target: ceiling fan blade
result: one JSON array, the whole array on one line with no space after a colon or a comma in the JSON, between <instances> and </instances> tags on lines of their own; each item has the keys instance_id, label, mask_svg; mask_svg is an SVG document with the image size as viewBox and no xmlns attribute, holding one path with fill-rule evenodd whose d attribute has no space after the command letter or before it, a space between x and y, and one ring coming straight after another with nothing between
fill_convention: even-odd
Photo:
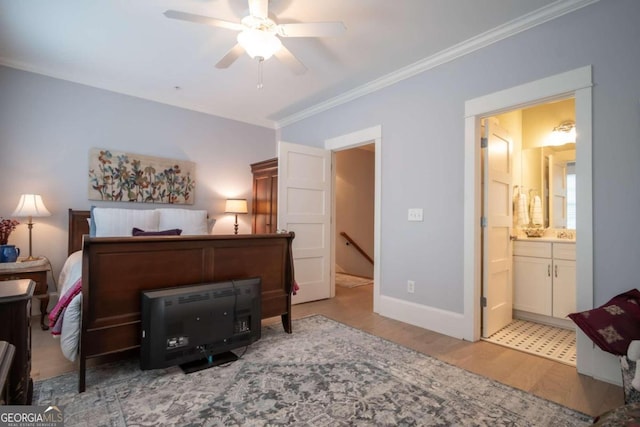
<instances>
[{"instance_id":1,"label":"ceiling fan blade","mask_svg":"<svg viewBox=\"0 0 640 427\"><path fill-rule=\"evenodd\" d=\"M168 18L186 21L208 25L229 29L231 30L242 31L245 27L240 23L236 23L194 14L173 10L168 10L163 13Z\"/></svg>"},{"instance_id":2,"label":"ceiling fan blade","mask_svg":"<svg viewBox=\"0 0 640 427\"><path fill-rule=\"evenodd\" d=\"M249 0L249 11L251 16L261 18L268 18L268 0Z\"/></svg>"},{"instance_id":3,"label":"ceiling fan blade","mask_svg":"<svg viewBox=\"0 0 640 427\"><path fill-rule=\"evenodd\" d=\"M226 53L224 57L214 65L218 68L222 69L227 68L241 56L245 53L245 49L238 43Z\"/></svg>"},{"instance_id":4,"label":"ceiling fan blade","mask_svg":"<svg viewBox=\"0 0 640 427\"><path fill-rule=\"evenodd\" d=\"M342 22L319 22L317 23L304 23L282 24L277 26L279 35L283 37L332 37L342 35L346 30L346 28Z\"/></svg>"},{"instance_id":5,"label":"ceiling fan blade","mask_svg":"<svg viewBox=\"0 0 640 427\"><path fill-rule=\"evenodd\" d=\"M308 70L286 47L282 46L279 50L274 53L274 56L292 70L293 73L299 75L303 74Z\"/></svg>"}]
</instances>

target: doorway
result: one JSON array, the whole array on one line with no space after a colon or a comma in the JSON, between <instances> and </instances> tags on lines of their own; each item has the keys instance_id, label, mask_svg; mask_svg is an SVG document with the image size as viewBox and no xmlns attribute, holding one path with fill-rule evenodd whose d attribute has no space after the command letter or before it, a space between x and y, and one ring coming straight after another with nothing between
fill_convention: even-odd
<instances>
[{"instance_id":1,"label":"doorway","mask_svg":"<svg viewBox=\"0 0 640 427\"><path fill-rule=\"evenodd\" d=\"M382 127L378 125L325 140L324 149L332 151L334 160L337 152L350 149L367 146L373 151L374 163L373 206L373 251L371 255L373 259L373 312L379 312L380 296L380 258L381 244L380 240L381 232L381 187L382 141ZM332 221L331 226L331 265L336 266L336 245L345 243L336 237L340 231L336 226L336 221ZM331 270L331 295L335 297L335 268ZM335 186L332 207L332 217L336 219ZM333 182L336 178L336 168L333 168Z\"/></svg>"},{"instance_id":2,"label":"doorway","mask_svg":"<svg viewBox=\"0 0 640 427\"><path fill-rule=\"evenodd\" d=\"M484 168L492 172L506 164L500 156L508 156L510 161L507 167L510 184L499 187L498 196L495 186L483 185L483 216L488 218L488 224L483 227L483 297L494 302L491 306L482 308L482 338L487 341L570 365L575 367L575 325L565 317L576 310L575 245L578 238L575 229L575 186L571 184L576 161L575 128L568 125L575 123L575 99L568 99L542 103L492 116L485 120L488 142L483 152L482 175L487 182L494 183L496 178L488 180ZM501 212L503 205L507 207L504 230L495 226L498 222L494 212ZM504 255L505 275L495 275L497 254ZM495 153L496 141L508 141L509 148L500 145L501 150ZM492 275L485 273L486 266L491 266ZM504 287L507 292L496 296Z\"/></svg>"},{"instance_id":3,"label":"doorway","mask_svg":"<svg viewBox=\"0 0 640 427\"><path fill-rule=\"evenodd\" d=\"M575 99L576 128L580 130L576 146L576 193L580 204L576 206L576 229L580 237L576 244L576 304L579 310L593 309L593 246L592 195L592 74L591 65L469 100L465 104L465 147L464 258L464 287L465 291L464 314L466 329L465 338L474 341L480 340L481 330L482 263L481 240L481 202L480 159L481 119L499 114L503 112L570 97ZM594 376L596 359L592 356L593 345L585 335L577 334L577 368L580 373Z\"/></svg>"},{"instance_id":4,"label":"doorway","mask_svg":"<svg viewBox=\"0 0 640 427\"><path fill-rule=\"evenodd\" d=\"M294 304L321 299L331 298L335 296L335 264L336 242L335 206L333 193L335 176L335 170L332 166L335 152L374 143L375 151L374 207L373 232L374 246L373 257L374 262L373 279L373 309L377 313L380 296L380 265L379 267L381 218L381 125L325 140L323 148L278 141L279 178L278 183L278 228L295 232L297 237L294 242L294 263L296 267L296 279L301 291L291 299Z\"/></svg>"},{"instance_id":5,"label":"doorway","mask_svg":"<svg viewBox=\"0 0 640 427\"><path fill-rule=\"evenodd\" d=\"M335 172L333 198L335 209L336 234L332 237L336 240L334 268L336 277L336 292L340 288L350 288L369 285L373 284L374 263L373 259L374 243L375 169L375 144L371 143L364 145L334 152L333 160Z\"/></svg>"}]
</instances>

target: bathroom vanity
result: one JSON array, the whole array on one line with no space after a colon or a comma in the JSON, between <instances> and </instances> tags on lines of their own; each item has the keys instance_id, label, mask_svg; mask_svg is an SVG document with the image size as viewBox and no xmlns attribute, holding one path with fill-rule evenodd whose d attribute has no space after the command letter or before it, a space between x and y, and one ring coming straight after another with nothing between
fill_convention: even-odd
<instances>
[{"instance_id":1,"label":"bathroom vanity","mask_svg":"<svg viewBox=\"0 0 640 427\"><path fill-rule=\"evenodd\" d=\"M573 327L566 315L576 311L576 249L575 240L541 237L514 240L513 251L514 294L513 307L516 312L516 317L553 324L566 327Z\"/></svg>"}]
</instances>

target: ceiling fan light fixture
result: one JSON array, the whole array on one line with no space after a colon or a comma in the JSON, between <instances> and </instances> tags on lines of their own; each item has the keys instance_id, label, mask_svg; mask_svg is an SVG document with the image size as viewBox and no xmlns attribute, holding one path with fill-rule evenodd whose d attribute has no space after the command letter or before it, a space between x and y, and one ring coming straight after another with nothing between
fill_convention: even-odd
<instances>
[{"instance_id":1,"label":"ceiling fan light fixture","mask_svg":"<svg viewBox=\"0 0 640 427\"><path fill-rule=\"evenodd\" d=\"M251 58L261 58L265 60L269 58L283 46L280 40L274 33L256 29L245 29L238 34L237 39L238 43L242 46Z\"/></svg>"}]
</instances>

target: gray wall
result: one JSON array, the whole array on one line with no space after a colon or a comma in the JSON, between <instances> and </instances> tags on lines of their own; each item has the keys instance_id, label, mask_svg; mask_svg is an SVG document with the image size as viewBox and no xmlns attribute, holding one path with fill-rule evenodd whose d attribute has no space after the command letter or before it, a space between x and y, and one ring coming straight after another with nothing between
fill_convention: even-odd
<instances>
[{"instance_id":1,"label":"gray wall","mask_svg":"<svg viewBox=\"0 0 640 427\"><path fill-rule=\"evenodd\" d=\"M56 275L67 255L67 212L68 208L87 209L92 205L118 207L131 206L123 203L88 201L88 157L90 148L96 147L162 157L190 160L196 163L196 187L194 208L208 210L210 217L218 219L213 233L224 234L233 233L233 216L224 214L224 200L228 197L251 198L252 179L249 164L276 156L275 132L269 129L203 114L0 66L0 216L9 217L16 207L20 193L40 193L53 216L34 219L33 248L34 255L43 255L51 259ZM9 243L18 245L26 255L28 248L27 226L22 224L11 234ZM241 215L240 233L250 233L250 217ZM139 204L141 208L154 206Z\"/></svg>"},{"instance_id":2,"label":"gray wall","mask_svg":"<svg viewBox=\"0 0 640 427\"><path fill-rule=\"evenodd\" d=\"M281 140L322 147L324 140L376 125L382 125L381 294L457 313L463 313L463 246L464 102L469 99L592 64L594 80L593 101L594 304L599 305L618 293L639 286L637 263L640 250L640 229L637 225L640 208L640 61L640 2L633 0L606 0L583 8L379 91L280 129ZM407 222L407 208L424 207L424 222ZM407 279L416 280L415 295L406 294Z\"/></svg>"}]
</instances>

